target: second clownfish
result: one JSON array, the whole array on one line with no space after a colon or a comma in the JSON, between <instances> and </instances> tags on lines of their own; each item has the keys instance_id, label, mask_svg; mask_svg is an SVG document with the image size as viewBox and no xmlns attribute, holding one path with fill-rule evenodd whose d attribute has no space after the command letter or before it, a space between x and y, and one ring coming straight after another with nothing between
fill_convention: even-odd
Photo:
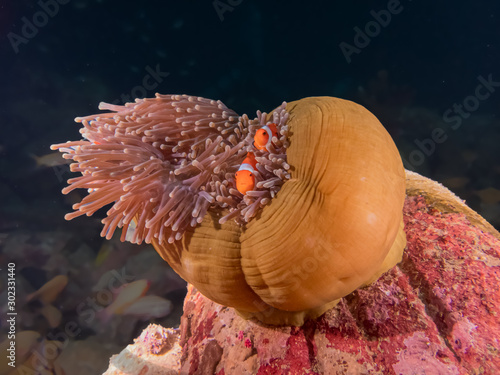
<instances>
[{"instance_id":1,"label":"second clownfish","mask_svg":"<svg viewBox=\"0 0 500 375\"><path fill-rule=\"evenodd\" d=\"M236 187L239 192L244 195L249 191L253 190L255 186L255 171L257 162L253 153L249 152L248 153L235 175L236 183Z\"/></svg>"},{"instance_id":2,"label":"second clownfish","mask_svg":"<svg viewBox=\"0 0 500 375\"><path fill-rule=\"evenodd\" d=\"M277 126L274 122L270 124L265 126L261 128L255 133L254 140L254 147L262 151L267 150L265 151L270 151L267 146L272 137L278 137L278 133Z\"/></svg>"}]
</instances>

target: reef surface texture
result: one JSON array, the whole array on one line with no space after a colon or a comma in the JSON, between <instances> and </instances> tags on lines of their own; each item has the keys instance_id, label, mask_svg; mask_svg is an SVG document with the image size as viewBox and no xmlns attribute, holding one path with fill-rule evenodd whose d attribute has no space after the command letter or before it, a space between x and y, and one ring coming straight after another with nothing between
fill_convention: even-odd
<instances>
[{"instance_id":1,"label":"reef surface texture","mask_svg":"<svg viewBox=\"0 0 500 375\"><path fill-rule=\"evenodd\" d=\"M407 196L404 208L404 219L407 243L402 262L369 286L359 289L341 300L339 304L317 319L308 321L301 327L280 327L266 326L242 318L232 309L221 306L204 297L193 287L189 285L179 332L171 330L161 336L162 327L150 325L136 341L112 359L107 374L157 374L160 367L165 373L198 374L459 374L500 374L500 234L484 220L444 187L412 172L407 172ZM160 352L147 338L155 336L162 345L162 338L167 343ZM167 372L163 364L167 363L171 372Z\"/></svg>"}]
</instances>

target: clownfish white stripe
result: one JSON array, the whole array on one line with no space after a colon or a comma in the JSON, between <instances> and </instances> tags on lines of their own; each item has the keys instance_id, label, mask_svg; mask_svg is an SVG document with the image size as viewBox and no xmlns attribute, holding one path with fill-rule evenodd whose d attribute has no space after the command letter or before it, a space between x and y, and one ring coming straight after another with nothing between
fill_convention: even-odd
<instances>
[{"instance_id":1,"label":"clownfish white stripe","mask_svg":"<svg viewBox=\"0 0 500 375\"><path fill-rule=\"evenodd\" d=\"M272 140L273 135L271 130L268 125L265 126L261 128L264 130L265 130L269 138L269 140Z\"/></svg>"},{"instance_id":2,"label":"clownfish white stripe","mask_svg":"<svg viewBox=\"0 0 500 375\"><path fill-rule=\"evenodd\" d=\"M241 164L241 165L238 170L238 171L242 171L245 170L250 172L255 173L255 169L249 164L243 163L245 164Z\"/></svg>"}]
</instances>

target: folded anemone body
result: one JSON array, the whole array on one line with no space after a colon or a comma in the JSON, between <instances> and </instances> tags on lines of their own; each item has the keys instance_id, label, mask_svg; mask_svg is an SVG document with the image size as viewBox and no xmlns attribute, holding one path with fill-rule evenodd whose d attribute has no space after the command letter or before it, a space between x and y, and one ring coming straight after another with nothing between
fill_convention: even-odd
<instances>
[{"instance_id":1,"label":"folded anemone body","mask_svg":"<svg viewBox=\"0 0 500 375\"><path fill-rule=\"evenodd\" d=\"M136 226L131 240L150 242L175 271L207 297L223 305L236 308L244 317L257 319L265 323L300 325L308 318L318 316L354 290L369 283L400 261L406 242L402 224L402 211L405 194L405 176L401 159L392 139L377 119L366 109L352 102L330 97L308 98L282 105L268 115L258 112L255 120L238 115L219 102L195 97L158 95L153 99L144 99L123 106L101 105L114 112L76 119L83 123L82 134L86 140L55 145L73 161L72 170L83 175L70 180L65 192L75 188L89 188L89 193L68 217L91 214L104 205L113 204L104 221L103 235L110 236L116 227L123 227L122 240L133 219ZM235 174L250 151L257 161L255 187L243 196L236 188ZM267 145L254 147L255 133L266 126L271 129ZM276 123L277 133L270 128Z\"/></svg>"}]
</instances>

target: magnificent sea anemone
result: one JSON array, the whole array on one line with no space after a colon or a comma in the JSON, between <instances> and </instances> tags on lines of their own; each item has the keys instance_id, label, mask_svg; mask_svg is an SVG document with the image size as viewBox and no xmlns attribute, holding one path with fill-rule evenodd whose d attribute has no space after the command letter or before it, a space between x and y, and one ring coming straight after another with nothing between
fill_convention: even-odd
<instances>
[{"instance_id":1,"label":"magnificent sea anemone","mask_svg":"<svg viewBox=\"0 0 500 375\"><path fill-rule=\"evenodd\" d=\"M406 241L402 221L402 210L405 194L405 175L401 159L392 139L374 115L357 104L336 98L316 97L283 104L269 114L258 112L254 120L238 115L219 101L183 95L158 95L154 98L138 100L121 106L102 103L99 108L113 111L75 119L83 124L81 132L85 140L53 145L74 162L70 169L82 175L69 180L64 194L76 188L87 188L89 193L66 218L70 219L85 214L90 215L103 206L113 204L107 213L101 235L111 238L116 228L122 228L121 240L150 243L178 274L209 298L223 305L233 307L244 317L257 319L265 323L301 325L306 318L318 316L354 290L371 282L400 261ZM255 188L242 194L236 188L235 175L249 151L256 157ZM255 133L265 126L274 129L265 147L254 147Z\"/></svg>"}]
</instances>

